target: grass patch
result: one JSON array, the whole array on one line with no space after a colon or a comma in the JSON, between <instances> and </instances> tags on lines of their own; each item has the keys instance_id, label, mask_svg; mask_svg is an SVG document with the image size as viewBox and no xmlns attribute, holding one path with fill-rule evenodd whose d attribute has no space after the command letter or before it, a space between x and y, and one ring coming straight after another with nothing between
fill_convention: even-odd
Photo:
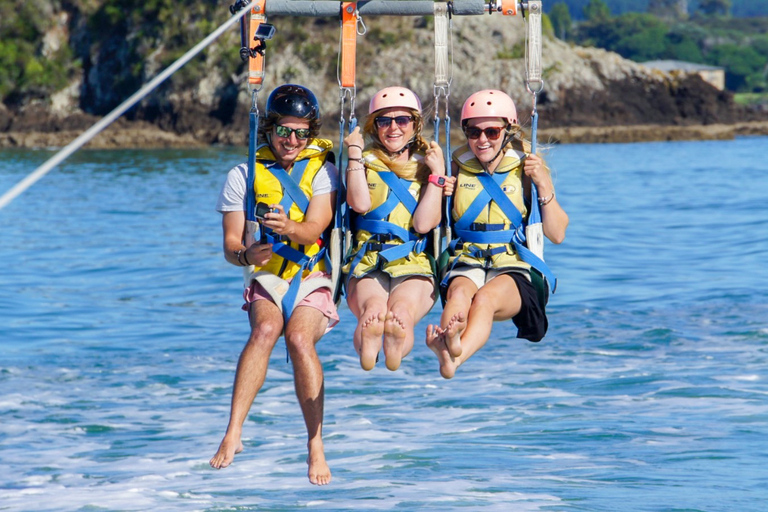
<instances>
[{"instance_id":1,"label":"grass patch","mask_svg":"<svg viewBox=\"0 0 768 512\"><path fill-rule=\"evenodd\" d=\"M498 59L508 60L515 59L522 59L525 55L525 43L518 43L507 49L503 49L497 52L496 57Z\"/></svg>"},{"instance_id":2,"label":"grass patch","mask_svg":"<svg viewBox=\"0 0 768 512\"><path fill-rule=\"evenodd\" d=\"M764 104L768 104L768 92L764 92L762 93L738 93L734 95L734 99L735 103L744 106Z\"/></svg>"}]
</instances>

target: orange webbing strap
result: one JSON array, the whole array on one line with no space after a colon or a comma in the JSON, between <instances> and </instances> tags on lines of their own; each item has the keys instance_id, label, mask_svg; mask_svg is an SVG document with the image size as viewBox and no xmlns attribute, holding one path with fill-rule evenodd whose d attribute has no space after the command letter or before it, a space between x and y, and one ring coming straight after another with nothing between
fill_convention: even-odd
<instances>
[{"instance_id":1,"label":"orange webbing strap","mask_svg":"<svg viewBox=\"0 0 768 512\"><path fill-rule=\"evenodd\" d=\"M358 18L356 2L342 2L342 31L341 54L341 62L340 85L343 88L355 88L357 25Z\"/></svg>"},{"instance_id":2,"label":"orange webbing strap","mask_svg":"<svg viewBox=\"0 0 768 512\"><path fill-rule=\"evenodd\" d=\"M256 53L249 58L249 66L248 81L249 89L253 90L257 90L261 89L264 76L265 63L263 54ZM261 23L266 23L266 0L259 0L258 4L252 9L250 19L248 48L254 43L256 31Z\"/></svg>"},{"instance_id":3,"label":"orange webbing strap","mask_svg":"<svg viewBox=\"0 0 768 512\"><path fill-rule=\"evenodd\" d=\"M513 16L517 14L517 0L501 0L501 11L503 15L511 15Z\"/></svg>"}]
</instances>

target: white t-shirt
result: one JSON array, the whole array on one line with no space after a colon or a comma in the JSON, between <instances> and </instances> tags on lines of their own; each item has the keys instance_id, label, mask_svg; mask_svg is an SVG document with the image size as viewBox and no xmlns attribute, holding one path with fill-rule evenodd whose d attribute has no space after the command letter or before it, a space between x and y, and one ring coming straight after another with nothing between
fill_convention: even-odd
<instances>
[{"instance_id":1,"label":"white t-shirt","mask_svg":"<svg viewBox=\"0 0 768 512\"><path fill-rule=\"evenodd\" d=\"M243 163L231 169L228 174L217 201L216 210L221 213L235 211L245 211L246 207L247 172L247 164ZM312 196L327 194L337 190L339 174L337 167L333 164L329 162L325 162L315 176L312 183Z\"/></svg>"}]
</instances>

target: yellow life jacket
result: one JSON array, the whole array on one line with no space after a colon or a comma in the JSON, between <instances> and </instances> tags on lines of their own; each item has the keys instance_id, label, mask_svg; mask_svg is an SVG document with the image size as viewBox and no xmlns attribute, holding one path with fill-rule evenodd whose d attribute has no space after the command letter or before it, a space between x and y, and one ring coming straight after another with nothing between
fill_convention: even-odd
<instances>
[{"instance_id":1,"label":"yellow life jacket","mask_svg":"<svg viewBox=\"0 0 768 512\"><path fill-rule=\"evenodd\" d=\"M487 243L474 243L462 242L460 231L455 233L459 243L454 246L449 259L450 267L457 263L477 267L502 269L519 267L527 270L531 266L522 259L511 242ZM465 215L476 198L485 189L477 176L486 172L468 146L464 145L453 153L452 158L459 168L459 172L454 195L452 201L452 217L454 224ZM525 220L529 214L525 204L522 178L524 153L508 148L493 174L504 193ZM469 229L474 232L488 232L514 229L518 227L513 224L508 213L495 201L491 200L480 209L474 219L463 219L472 223Z\"/></svg>"},{"instance_id":2,"label":"yellow life jacket","mask_svg":"<svg viewBox=\"0 0 768 512\"><path fill-rule=\"evenodd\" d=\"M378 158L370 150L363 153L366 170L366 178L371 199L371 209L366 213L356 217L354 223L355 246L349 254L347 262L343 270L348 276L359 278L379 268L393 277L412 275L434 276L434 271L430 257L424 252L426 247L426 237L413 231L413 214L418 204L422 183L399 178ZM424 154L413 154L410 164L417 165L423 161Z\"/></svg>"},{"instance_id":3,"label":"yellow life jacket","mask_svg":"<svg viewBox=\"0 0 768 512\"><path fill-rule=\"evenodd\" d=\"M312 182L324 163L333 145L331 141L323 139L312 139L305 149L301 151L294 163L289 174L281 168L267 143L262 145L256 150L256 163L253 184L248 191L255 200L248 203L254 205L260 202L268 204L282 204L288 217L293 221L300 222L304 220L307 205L312 196ZM296 251L310 259L321 251L322 238L311 245L301 245L282 237L274 235L268 239L273 243L273 256L263 267L252 266L249 270L250 277L259 272L267 272L287 280L295 276L301 267L301 263L295 261ZM315 271L326 271L325 258L320 258L305 268L301 279ZM247 219L252 226L255 219L255 211L246 211Z\"/></svg>"}]
</instances>

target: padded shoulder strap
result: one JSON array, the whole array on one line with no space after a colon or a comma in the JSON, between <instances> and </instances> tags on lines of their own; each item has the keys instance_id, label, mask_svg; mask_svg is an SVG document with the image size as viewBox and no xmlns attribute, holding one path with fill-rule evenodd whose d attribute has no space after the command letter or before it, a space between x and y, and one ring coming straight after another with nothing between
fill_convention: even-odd
<instances>
[{"instance_id":1,"label":"padded shoulder strap","mask_svg":"<svg viewBox=\"0 0 768 512\"><path fill-rule=\"evenodd\" d=\"M301 160L294 163L291 174L287 173L279 164L265 165L269 172L275 176L281 184L285 192L281 203L287 212L291 204L295 202L302 212L306 212L309 203L309 199L302 189L300 188L299 183L307 167L309 160ZM293 175L297 176L298 180L294 179ZM285 200L289 197L291 202Z\"/></svg>"},{"instance_id":2,"label":"padded shoulder strap","mask_svg":"<svg viewBox=\"0 0 768 512\"><path fill-rule=\"evenodd\" d=\"M408 180L401 179L391 172L380 172L378 175L390 189L392 193L396 195L399 201L404 205L411 215L413 215L418 204L417 200L411 194L408 187L405 186L405 183L409 183Z\"/></svg>"},{"instance_id":3,"label":"padded shoulder strap","mask_svg":"<svg viewBox=\"0 0 768 512\"><path fill-rule=\"evenodd\" d=\"M523 222L522 216L517 208L506 195L499 184L505 179L506 175L498 174L490 175L483 173L477 175L477 179L483 184L484 189L499 206L510 221L514 228L521 226Z\"/></svg>"}]
</instances>

